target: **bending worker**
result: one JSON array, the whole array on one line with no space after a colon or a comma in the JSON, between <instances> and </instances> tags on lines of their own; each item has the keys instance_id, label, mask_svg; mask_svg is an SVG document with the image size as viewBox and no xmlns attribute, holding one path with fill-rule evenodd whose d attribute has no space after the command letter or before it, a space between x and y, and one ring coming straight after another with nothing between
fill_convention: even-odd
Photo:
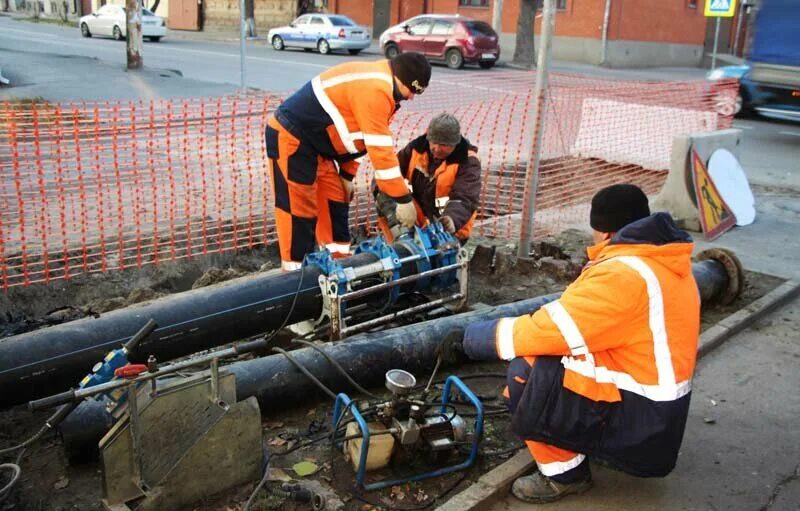
<instances>
[{"instance_id":1,"label":"bending worker","mask_svg":"<svg viewBox=\"0 0 800 511\"><path fill-rule=\"evenodd\" d=\"M283 269L287 271L299 269L305 255L316 250L315 241L332 252L334 256L344 256L350 253L349 205L354 193L352 181L359 165L358 160L368 153L375 170L375 178L378 188L398 203L397 216L400 223L412 227L416 217L416 211L393 149L393 137L388 123L401 102L425 91L430 79L431 69L425 57L418 53L403 53L391 61L351 62L332 67L307 83L283 103L269 121L265 131L267 154L274 187L276 225Z\"/></svg>"},{"instance_id":2,"label":"bending worker","mask_svg":"<svg viewBox=\"0 0 800 511\"><path fill-rule=\"evenodd\" d=\"M459 121L450 114L442 113L432 119L425 134L413 140L397 154L402 172L409 184L416 209L416 225L422 227L433 221L439 221L445 229L464 243L469 237L475 220L481 187L481 165L474 147L461 135ZM374 191L379 216L378 223L387 240L391 241L403 231L397 212L398 202L377 187Z\"/></svg>"},{"instance_id":3,"label":"bending worker","mask_svg":"<svg viewBox=\"0 0 800 511\"><path fill-rule=\"evenodd\" d=\"M507 396L515 434L524 439L538 466L538 472L518 478L511 487L513 495L527 502L542 503L587 490L592 484L587 455L598 457L625 472L640 477L663 477L674 468L687 419L699 332L700 297L691 269L692 240L687 233L677 228L668 213L650 214L646 195L634 185L613 185L598 192L592 200L590 218L596 244L588 249L590 260L580 276L559 297L532 314L474 323L463 332L463 351L472 360L509 360ZM445 336L442 349L458 350L462 332L454 331Z\"/></svg>"}]
</instances>

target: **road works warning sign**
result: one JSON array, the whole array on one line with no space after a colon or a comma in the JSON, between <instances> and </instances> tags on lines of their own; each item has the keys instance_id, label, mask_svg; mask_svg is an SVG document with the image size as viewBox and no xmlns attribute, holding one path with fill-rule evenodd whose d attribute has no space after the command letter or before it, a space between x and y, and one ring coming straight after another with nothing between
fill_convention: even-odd
<instances>
[{"instance_id":1,"label":"road works warning sign","mask_svg":"<svg viewBox=\"0 0 800 511\"><path fill-rule=\"evenodd\" d=\"M733 17L735 12L736 2L738 0L706 0L704 14L707 17Z\"/></svg>"},{"instance_id":2,"label":"road works warning sign","mask_svg":"<svg viewBox=\"0 0 800 511\"><path fill-rule=\"evenodd\" d=\"M694 147L691 152L693 183L702 227L705 238L710 242L731 228L736 224L736 218L722 198L710 177L706 166Z\"/></svg>"}]
</instances>

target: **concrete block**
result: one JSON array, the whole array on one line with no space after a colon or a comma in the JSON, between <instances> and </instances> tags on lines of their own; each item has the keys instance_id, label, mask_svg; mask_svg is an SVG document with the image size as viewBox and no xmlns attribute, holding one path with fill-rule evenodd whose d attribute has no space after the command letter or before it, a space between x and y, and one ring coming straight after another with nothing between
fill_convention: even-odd
<instances>
[{"instance_id":1,"label":"concrete block","mask_svg":"<svg viewBox=\"0 0 800 511\"><path fill-rule=\"evenodd\" d=\"M738 157L742 135L742 131L736 128L705 133L698 133L676 136L673 140L669 174L661 192L652 200L650 205L652 211L667 211L672 215L679 227L692 231L701 232L699 212L697 208L691 169L690 150L693 146L703 161L707 162L713 152L718 149L723 148L728 150Z\"/></svg>"}]
</instances>

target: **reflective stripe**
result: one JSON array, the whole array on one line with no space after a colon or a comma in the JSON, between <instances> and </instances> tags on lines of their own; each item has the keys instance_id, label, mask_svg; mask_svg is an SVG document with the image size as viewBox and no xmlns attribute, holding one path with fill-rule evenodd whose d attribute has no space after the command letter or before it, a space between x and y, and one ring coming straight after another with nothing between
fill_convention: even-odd
<instances>
[{"instance_id":1,"label":"reflective stripe","mask_svg":"<svg viewBox=\"0 0 800 511\"><path fill-rule=\"evenodd\" d=\"M559 461L548 463L539 463L537 460L537 464L541 473L546 476L553 476L561 474L575 468L583 462L586 456L582 454L578 454L573 458L566 461Z\"/></svg>"},{"instance_id":2,"label":"reflective stripe","mask_svg":"<svg viewBox=\"0 0 800 511\"><path fill-rule=\"evenodd\" d=\"M383 170L375 170L375 178L379 180L386 180L398 178L401 178L402 176L399 165L398 166Z\"/></svg>"},{"instance_id":3,"label":"reflective stripe","mask_svg":"<svg viewBox=\"0 0 800 511\"><path fill-rule=\"evenodd\" d=\"M346 150L350 153L356 153L358 152L350 135L346 122L336 106L332 102L325 91L319 76L311 79L312 88L317 99L324 110L329 115Z\"/></svg>"},{"instance_id":4,"label":"reflective stripe","mask_svg":"<svg viewBox=\"0 0 800 511\"><path fill-rule=\"evenodd\" d=\"M441 197L436 197L435 200L435 207L440 210L441 210L446 207L446 206L449 201L449 196L445 196Z\"/></svg>"},{"instance_id":5,"label":"reflective stripe","mask_svg":"<svg viewBox=\"0 0 800 511\"><path fill-rule=\"evenodd\" d=\"M617 388L637 394L653 401L672 401L680 398L691 392L691 381L689 380L670 385L644 385L635 381L629 374L610 370L602 366L596 366L593 359L581 360L566 356L560 360L564 368L595 380L599 383L613 383Z\"/></svg>"},{"instance_id":6,"label":"reflective stripe","mask_svg":"<svg viewBox=\"0 0 800 511\"><path fill-rule=\"evenodd\" d=\"M363 133L359 131L357 132L351 132L350 135L351 139L354 141L356 140L363 139Z\"/></svg>"},{"instance_id":7,"label":"reflective stripe","mask_svg":"<svg viewBox=\"0 0 800 511\"><path fill-rule=\"evenodd\" d=\"M620 256L615 258L639 273L645 281L648 293L649 303L649 324L653 339L656 365L658 373L658 380L660 385L675 385L675 376L667 336L664 312L663 297L659 281L652 269L638 257L628 256Z\"/></svg>"},{"instance_id":8,"label":"reflective stripe","mask_svg":"<svg viewBox=\"0 0 800 511\"><path fill-rule=\"evenodd\" d=\"M543 307L548 313L568 345L573 356L584 355L588 354L589 352L584 339L573 319L568 312L560 302L557 300L547 304Z\"/></svg>"},{"instance_id":9,"label":"reflective stripe","mask_svg":"<svg viewBox=\"0 0 800 511\"><path fill-rule=\"evenodd\" d=\"M368 72L364 73L353 73L345 74L333 77L321 82L322 87L325 88L333 87L351 81L376 79L385 81L391 86L393 86L393 80L391 75L381 72Z\"/></svg>"},{"instance_id":10,"label":"reflective stripe","mask_svg":"<svg viewBox=\"0 0 800 511\"><path fill-rule=\"evenodd\" d=\"M499 320L496 329L496 349L499 357L504 360L513 360L516 356L514 347L513 330L516 318L503 318Z\"/></svg>"},{"instance_id":11,"label":"reflective stripe","mask_svg":"<svg viewBox=\"0 0 800 511\"><path fill-rule=\"evenodd\" d=\"M282 261L281 264L281 269L284 271L293 271L301 269L302 265L302 263L301 262L289 261Z\"/></svg>"},{"instance_id":12,"label":"reflective stripe","mask_svg":"<svg viewBox=\"0 0 800 511\"><path fill-rule=\"evenodd\" d=\"M392 136L387 135L364 134L363 138L365 145L369 146L380 147L393 147L393 143Z\"/></svg>"},{"instance_id":13,"label":"reflective stripe","mask_svg":"<svg viewBox=\"0 0 800 511\"><path fill-rule=\"evenodd\" d=\"M330 251L334 253L349 254L351 248L350 244L340 243L329 243L324 246Z\"/></svg>"}]
</instances>

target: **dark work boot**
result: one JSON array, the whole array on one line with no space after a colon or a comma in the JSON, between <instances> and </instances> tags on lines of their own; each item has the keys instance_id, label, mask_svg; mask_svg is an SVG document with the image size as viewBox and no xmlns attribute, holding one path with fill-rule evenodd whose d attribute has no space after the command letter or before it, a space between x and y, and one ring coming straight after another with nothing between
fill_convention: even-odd
<instances>
[{"instance_id":1,"label":"dark work boot","mask_svg":"<svg viewBox=\"0 0 800 511\"><path fill-rule=\"evenodd\" d=\"M536 504L540 504L552 502L560 499L570 494L579 494L591 488L592 484L592 480L590 475L585 478L569 483L560 483L553 480L537 471L531 475L519 477L514 481L511 492L513 496L523 501Z\"/></svg>"}]
</instances>

